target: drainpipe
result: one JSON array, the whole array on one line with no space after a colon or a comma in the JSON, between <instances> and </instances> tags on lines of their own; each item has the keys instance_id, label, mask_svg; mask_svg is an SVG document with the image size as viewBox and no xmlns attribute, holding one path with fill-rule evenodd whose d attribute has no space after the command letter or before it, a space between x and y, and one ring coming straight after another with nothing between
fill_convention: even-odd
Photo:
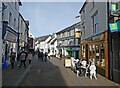
<instances>
[{"instance_id":1,"label":"drainpipe","mask_svg":"<svg viewBox=\"0 0 120 88\"><path fill-rule=\"evenodd\" d=\"M108 21L107 19L108 24L107 22L108 30L108 37L107 35L108 39L108 69L109 67L108 72L108 79L113 80L113 60L112 56L113 58L112 54L113 56L112 49L112 44L111 46L112 42L112 39L110 30L109 26L110 20L109 7L109 0L107 0L107 15L108 19L107 17Z\"/></svg>"}]
</instances>

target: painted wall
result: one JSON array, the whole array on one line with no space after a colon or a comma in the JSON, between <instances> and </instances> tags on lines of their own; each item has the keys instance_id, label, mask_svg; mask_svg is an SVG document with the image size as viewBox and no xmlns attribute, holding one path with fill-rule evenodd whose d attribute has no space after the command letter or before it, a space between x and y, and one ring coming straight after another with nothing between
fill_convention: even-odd
<instances>
[{"instance_id":1,"label":"painted wall","mask_svg":"<svg viewBox=\"0 0 120 88\"><path fill-rule=\"evenodd\" d=\"M81 19L82 29L81 27L82 31L82 34L81 39L85 39L97 34L101 33L107 30L108 30L107 27L107 13L106 15L107 11L107 3L105 2L94 2L94 7L92 2L88 2L84 8L84 10L82 10L81 15ZM93 33L93 29L92 16L94 16L94 15L98 10L98 32L97 33ZM83 24L85 27L85 31L83 28Z\"/></svg>"}]
</instances>

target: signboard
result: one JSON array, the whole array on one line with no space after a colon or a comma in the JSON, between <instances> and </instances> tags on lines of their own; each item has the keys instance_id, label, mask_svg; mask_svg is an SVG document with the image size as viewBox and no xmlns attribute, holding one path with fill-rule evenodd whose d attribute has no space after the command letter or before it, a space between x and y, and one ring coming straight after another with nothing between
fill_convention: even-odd
<instances>
[{"instance_id":1,"label":"signboard","mask_svg":"<svg viewBox=\"0 0 120 88\"><path fill-rule=\"evenodd\" d=\"M71 67L71 59L65 59L65 67Z\"/></svg>"},{"instance_id":2,"label":"signboard","mask_svg":"<svg viewBox=\"0 0 120 88\"><path fill-rule=\"evenodd\" d=\"M76 38L80 38L80 32L76 32L75 35Z\"/></svg>"},{"instance_id":3,"label":"signboard","mask_svg":"<svg viewBox=\"0 0 120 88\"><path fill-rule=\"evenodd\" d=\"M116 11L116 4L111 4L111 10L112 12Z\"/></svg>"},{"instance_id":4,"label":"signboard","mask_svg":"<svg viewBox=\"0 0 120 88\"><path fill-rule=\"evenodd\" d=\"M13 42L17 42L17 36L10 32L6 30L5 39L4 37L5 40Z\"/></svg>"},{"instance_id":5,"label":"signboard","mask_svg":"<svg viewBox=\"0 0 120 88\"><path fill-rule=\"evenodd\" d=\"M115 21L115 23L111 23L109 24L110 28L110 31L113 32L118 32L118 25Z\"/></svg>"}]
</instances>

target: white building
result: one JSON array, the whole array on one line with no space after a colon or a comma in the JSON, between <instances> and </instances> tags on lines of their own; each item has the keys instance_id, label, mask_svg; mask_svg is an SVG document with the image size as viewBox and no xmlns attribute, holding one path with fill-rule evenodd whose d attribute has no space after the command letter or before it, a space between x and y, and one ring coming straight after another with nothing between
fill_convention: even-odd
<instances>
[{"instance_id":1,"label":"white building","mask_svg":"<svg viewBox=\"0 0 120 88\"><path fill-rule=\"evenodd\" d=\"M49 55L57 56L58 55L57 42L57 35L55 34L53 34L51 40L48 42L49 46L49 51L50 49Z\"/></svg>"},{"instance_id":2,"label":"white building","mask_svg":"<svg viewBox=\"0 0 120 88\"><path fill-rule=\"evenodd\" d=\"M39 50L38 49L43 51L44 53L47 52L48 52L49 47L48 49L49 44L48 46L48 42L51 38L51 35L44 35L46 36L42 36L35 39L35 51Z\"/></svg>"}]
</instances>

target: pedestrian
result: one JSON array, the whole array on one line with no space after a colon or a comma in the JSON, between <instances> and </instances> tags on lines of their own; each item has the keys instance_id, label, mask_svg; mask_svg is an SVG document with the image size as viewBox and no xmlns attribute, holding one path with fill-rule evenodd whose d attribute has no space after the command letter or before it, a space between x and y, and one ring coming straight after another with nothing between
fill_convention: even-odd
<instances>
[{"instance_id":1,"label":"pedestrian","mask_svg":"<svg viewBox=\"0 0 120 88\"><path fill-rule=\"evenodd\" d=\"M48 55L46 51L44 56L45 60L45 63L47 61L47 57Z\"/></svg>"},{"instance_id":2,"label":"pedestrian","mask_svg":"<svg viewBox=\"0 0 120 88\"><path fill-rule=\"evenodd\" d=\"M26 60L27 56L28 56L27 52L25 52L24 49L21 53L20 51L19 58L21 61L19 68L20 66L21 68L22 64L24 64L24 68L26 68L26 62L25 64Z\"/></svg>"},{"instance_id":3,"label":"pedestrian","mask_svg":"<svg viewBox=\"0 0 120 88\"><path fill-rule=\"evenodd\" d=\"M41 55L41 53L38 49L38 61L40 61Z\"/></svg>"},{"instance_id":4,"label":"pedestrian","mask_svg":"<svg viewBox=\"0 0 120 88\"><path fill-rule=\"evenodd\" d=\"M29 64L31 64L32 54L30 51L28 55Z\"/></svg>"},{"instance_id":5,"label":"pedestrian","mask_svg":"<svg viewBox=\"0 0 120 88\"><path fill-rule=\"evenodd\" d=\"M15 53L13 52L11 52L10 58L11 66L12 70L14 67L15 57Z\"/></svg>"},{"instance_id":6,"label":"pedestrian","mask_svg":"<svg viewBox=\"0 0 120 88\"><path fill-rule=\"evenodd\" d=\"M40 55L41 55L41 60L44 61L44 53L42 51Z\"/></svg>"}]
</instances>

